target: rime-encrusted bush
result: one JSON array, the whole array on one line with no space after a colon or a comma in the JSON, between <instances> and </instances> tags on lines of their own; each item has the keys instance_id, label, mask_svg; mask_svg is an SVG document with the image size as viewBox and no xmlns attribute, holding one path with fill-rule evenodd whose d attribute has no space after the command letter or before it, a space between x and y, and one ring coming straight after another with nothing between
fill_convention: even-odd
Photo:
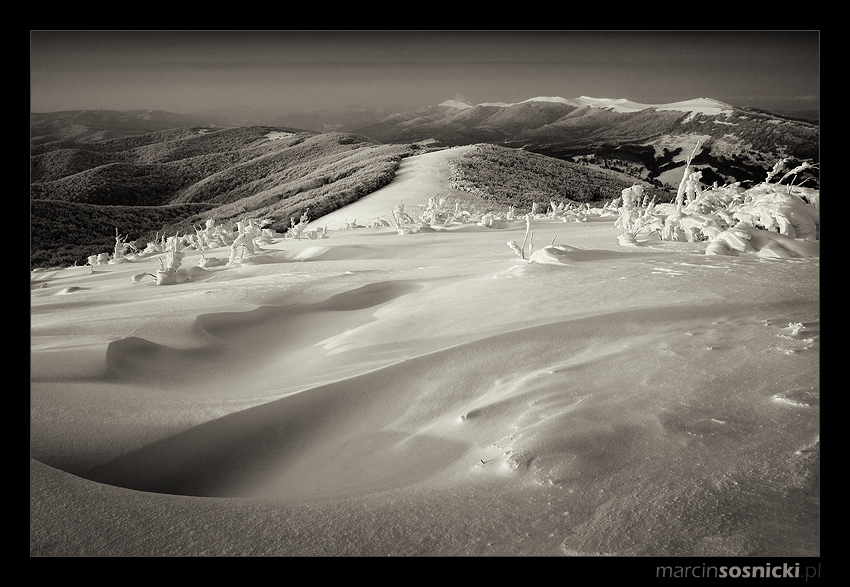
<instances>
[{"instance_id":1,"label":"rime-encrusted bush","mask_svg":"<svg viewBox=\"0 0 850 587\"><path fill-rule=\"evenodd\" d=\"M736 183L725 186L705 186L700 182L701 174L691 170L689 157L674 205L655 206L654 201L638 204L638 187L624 189L616 226L622 230L619 240L622 245L637 245L636 236L642 232L655 232L660 239L670 241L709 242L706 253L733 255L743 252L776 257L808 256L817 254L820 234L818 189L793 185L793 178L799 172L812 166L806 163L789 170L777 182L770 182L784 170L785 161L780 161L767 175L765 181L746 190ZM791 178L788 184L782 182Z\"/></svg>"},{"instance_id":2,"label":"rime-encrusted bush","mask_svg":"<svg viewBox=\"0 0 850 587\"><path fill-rule=\"evenodd\" d=\"M287 232L287 236L291 238L300 239L304 233L307 225L310 221L309 214L309 208L302 213L302 214L297 224L294 216L291 219L291 224Z\"/></svg>"}]
</instances>

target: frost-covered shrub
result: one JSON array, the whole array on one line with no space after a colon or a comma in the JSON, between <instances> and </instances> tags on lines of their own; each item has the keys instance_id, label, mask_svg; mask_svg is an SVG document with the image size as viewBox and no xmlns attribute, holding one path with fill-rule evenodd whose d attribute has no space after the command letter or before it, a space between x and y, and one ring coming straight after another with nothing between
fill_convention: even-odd
<instances>
[{"instance_id":1,"label":"frost-covered shrub","mask_svg":"<svg viewBox=\"0 0 850 587\"><path fill-rule=\"evenodd\" d=\"M303 235L306 227L310 220L309 215L309 208L302 213L302 214L298 222L295 221L295 217L291 217L291 225L287 231L287 237L291 238L300 239Z\"/></svg>"},{"instance_id":2,"label":"frost-covered shrub","mask_svg":"<svg viewBox=\"0 0 850 587\"><path fill-rule=\"evenodd\" d=\"M765 183L748 190L744 203L736 207L732 214L733 218L746 225L806 240L819 240L819 208L815 205L809 204L801 197L793 193L786 186ZM813 201L818 202L818 198L812 198Z\"/></svg>"},{"instance_id":3,"label":"frost-covered shrub","mask_svg":"<svg viewBox=\"0 0 850 587\"><path fill-rule=\"evenodd\" d=\"M146 246L142 251L137 254L137 257L142 258L149 257L163 252L162 246L157 234L157 239L156 237L153 241L149 241Z\"/></svg>"},{"instance_id":4,"label":"frost-covered shrub","mask_svg":"<svg viewBox=\"0 0 850 587\"><path fill-rule=\"evenodd\" d=\"M258 242L265 244L273 244L275 240L275 233L271 228L261 227L261 234L258 240Z\"/></svg>"},{"instance_id":5,"label":"frost-covered shrub","mask_svg":"<svg viewBox=\"0 0 850 587\"><path fill-rule=\"evenodd\" d=\"M156 281L158 285L172 285L178 283L177 272L181 265L184 254L183 250L184 244L178 234L167 238L163 237L163 242L162 249L165 253L165 259L160 259L161 267L157 272Z\"/></svg>"},{"instance_id":6,"label":"frost-covered shrub","mask_svg":"<svg viewBox=\"0 0 850 587\"><path fill-rule=\"evenodd\" d=\"M233 266L239 261L255 254L254 244L252 235L242 230L231 245L231 250L227 265L229 266Z\"/></svg>"},{"instance_id":7,"label":"frost-covered shrub","mask_svg":"<svg viewBox=\"0 0 850 587\"><path fill-rule=\"evenodd\" d=\"M344 220L345 224L344 230L350 230L362 228L365 228L366 226L357 223L356 218L349 222L347 218ZM386 226L390 226L390 224L387 220L382 218L383 219L377 219L373 226L383 225Z\"/></svg>"},{"instance_id":8,"label":"frost-covered shrub","mask_svg":"<svg viewBox=\"0 0 850 587\"><path fill-rule=\"evenodd\" d=\"M554 219L561 219L564 223L573 222L586 222L589 216L594 213L589 203L578 203L571 201L563 201L556 204L554 200L550 202L550 207L547 216Z\"/></svg>"},{"instance_id":9,"label":"frost-covered shrub","mask_svg":"<svg viewBox=\"0 0 850 587\"><path fill-rule=\"evenodd\" d=\"M486 213L482 215L478 223L476 223L480 226L490 228L504 228L508 226L508 220L500 216L493 213Z\"/></svg>"},{"instance_id":10,"label":"frost-covered shrub","mask_svg":"<svg viewBox=\"0 0 850 587\"><path fill-rule=\"evenodd\" d=\"M671 217L676 213L662 214L660 209L656 209L655 198L648 200L644 193L643 186L636 185L623 190L617 209L618 218L615 222L615 227L620 228L622 232L618 237L618 242L624 246L637 246L636 236L641 233L657 233L660 237L665 227L665 217Z\"/></svg>"},{"instance_id":11,"label":"frost-covered shrub","mask_svg":"<svg viewBox=\"0 0 850 587\"><path fill-rule=\"evenodd\" d=\"M533 231L531 231L531 219L532 215L528 214L526 217L526 231L524 240L522 246L520 246L514 241L508 241L508 245L522 260L530 260L532 255L533 247ZM526 244L528 244L528 251L526 254Z\"/></svg>"},{"instance_id":12,"label":"frost-covered shrub","mask_svg":"<svg viewBox=\"0 0 850 587\"><path fill-rule=\"evenodd\" d=\"M708 242L707 254L759 253L763 256L785 257L816 254L817 247L796 245L787 239L817 242L820 236L819 215L819 190L782 184L784 180L801 170L810 168L811 164L803 164L788 172L776 183L769 182L783 170L785 162L781 161L768 173L766 181L746 190L737 183L725 186L707 187L700 182L702 172L690 170L690 157L676 196L674 209L639 202L640 191L632 189L624 190L618 210L619 216L615 225L623 231L618 238L621 245L636 246L636 236L641 232L656 232L661 239L667 241Z\"/></svg>"},{"instance_id":13,"label":"frost-covered shrub","mask_svg":"<svg viewBox=\"0 0 850 587\"><path fill-rule=\"evenodd\" d=\"M729 225L718 216L696 212L691 212L685 211L676 211L666 216L661 233L662 240L697 242L711 240L724 230Z\"/></svg>"},{"instance_id":14,"label":"frost-covered shrub","mask_svg":"<svg viewBox=\"0 0 850 587\"><path fill-rule=\"evenodd\" d=\"M776 258L789 258L814 257L819 255L819 241L812 241L795 238L776 232L751 227L744 225L740 225L723 232L707 245L705 253L709 255L715 255L736 256L740 254L754 254L761 257Z\"/></svg>"},{"instance_id":15,"label":"frost-covered shrub","mask_svg":"<svg viewBox=\"0 0 850 587\"><path fill-rule=\"evenodd\" d=\"M445 198L437 198L432 195L420 213L420 219L423 224L430 226L444 226L453 223L459 210L459 202L453 209L448 206Z\"/></svg>"},{"instance_id":16,"label":"frost-covered shrub","mask_svg":"<svg viewBox=\"0 0 850 587\"><path fill-rule=\"evenodd\" d=\"M615 227L622 229L623 233L628 233L635 235L640 228L641 224L640 219L644 215L644 211L641 207L641 198L643 194L643 188L639 185L634 185L622 191L621 200L622 203L619 209L619 216L615 223Z\"/></svg>"},{"instance_id":17,"label":"frost-covered shrub","mask_svg":"<svg viewBox=\"0 0 850 587\"><path fill-rule=\"evenodd\" d=\"M206 250L210 249L230 246L235 238L233 231L215 223L214 219L208 219L205 224L204 228L195 227L195 237L193 240L193 247L198 250Z\"/></svg>"},{"instance_id":18,"label":"frost-covered shrub","mask_svg":"<svg viewBox=\"0 0 850 587\"><path fill-rule=\"evenodd\" d=\"M405 210L404 203L399 203L391 212L391 217L388 223L396 230L399 235L411 234L420 232L423 225L423 223L414 220Z\"/></svg>"},{"instance_id":19,"label":"frost-covered shrub","mask_svg":"<svg viewBox=\"0 0 850 587\"><path fill-rule=\"evenodd\" d=\"M184 255L182 242L179 238L179 235L166 238L165 254L165 266L166 270L172 270L176 271L181 266Z\"/></svg>"},{"instance_id":20,"label":"frost-covered shrub","mask_svg":"<svg viewBox=\"0 0 850 587\"><path fill-rule=\"evenodd\" d=\"M119 233L117 227L116 229L115 244L112 259L108 262L111 264L117 264L127 262L129 259L125 257L125 253L129 250L136 249L132 244L127 242L128 234L122 237Z\"/></svg>"}]
</instances>

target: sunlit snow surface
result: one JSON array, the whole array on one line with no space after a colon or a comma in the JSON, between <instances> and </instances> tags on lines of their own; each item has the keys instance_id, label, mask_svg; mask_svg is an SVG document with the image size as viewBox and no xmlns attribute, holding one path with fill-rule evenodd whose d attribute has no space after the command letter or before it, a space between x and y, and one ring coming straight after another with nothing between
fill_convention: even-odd
<instances>
[{"instance_id":1,"label":"sunlit snow surface","mask_svg":"<svg viewBox=\"0 0 850 587\"><path fill-rule=\"evenodd\" d=\"M819 554L819 260L704 255L705 243L664 242L645 236L636 247L619 247L612 217L586 222L534 221L535 243L568 243L558 264L529 263L513 257L504 241L523 238L525 223L499 230L467 228L401 236L385 229L339 231L324 241L283 241L265 248L261 262L200 273L190 282L165 287L131 281L141 265L67 269L33 278L31 364L31 521L33 554L540 555L737 555L806 556Z\"/></svg>"}]
</instances>

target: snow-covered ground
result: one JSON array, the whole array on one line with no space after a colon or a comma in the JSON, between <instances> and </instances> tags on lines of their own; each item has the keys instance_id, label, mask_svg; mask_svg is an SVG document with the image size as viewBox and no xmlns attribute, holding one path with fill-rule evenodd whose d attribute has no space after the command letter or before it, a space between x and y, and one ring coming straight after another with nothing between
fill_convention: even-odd
<instances>
[{"instance_id":1,"label":"snow-covered ground","mask_svg":"<svg viewBox=\"0 0 850 587\"><path fill-rule=\"evenodd\" d=\"M163 254L116 264L36 272L31 277L31 554L40 555L718 555L814 556L820 553L819 454L819 256L813 255L706 254L707 243L667 240L638 231L635 246L620 246L617 216L588 216L583 223L543 216L530 221L535 252L551 245L555 263L527 262L506 244L524 242L526 221L459 224L403 235L391 227L344 229L346 219L364 224L404 203L408 211L435 195L450 193L448 161L462 150L452 149L406 159L395 182L369 197L309 225L329 230L325 239L275 239L234 265L200 267L201 259L228 259L230 248L185 252L180 283L158 286L154 278Z\"/></svg>"}]
</instances>

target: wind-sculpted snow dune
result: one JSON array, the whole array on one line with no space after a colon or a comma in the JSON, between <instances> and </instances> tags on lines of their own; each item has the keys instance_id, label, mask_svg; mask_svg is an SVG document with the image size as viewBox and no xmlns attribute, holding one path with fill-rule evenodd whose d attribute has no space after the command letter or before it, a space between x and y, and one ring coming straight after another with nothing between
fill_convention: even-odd
<instances>
[{"instance_id":1,"label":"wind-sculpted snow dune","mask_svg":"<svg viewBox=\"0 0 850 587\"><path fill-rule=\"evenodd\" d=\"M107 375L118 380L158 382L171 389L196 385L204 381L217 381L220 386L223 377L233 376L231 384L238 385L240 379L255 373L270 361L278 360L282 357L305 359L299 350L372 320L371 312L375 307L396 297L417 289L415 284L399 282L369 284L316 303L285 306L263 306L247 312L225 312L197 316L196 332L209 342L189 349L176 348L135 337L129 337L110 343L106 351ZM278 362L276 366L280 373L289 373L298 366L294 360L288 369ZM237 367L222 374L220 367L224 361Z\"/></svg>"},{"instance_id":2,"label":"wind-sculpted snow dune","mask_svg":"<svg viewBox=\"0 0 850 587\"><path fill-rule=\"evenodd\" d=\"M31 553L39 555L588 555L813 556L819 554L819 261L817 256L706 255L706 241L668 240L641 232L632 246L621 246L616 213L567 222L558 214L503 220L498 226L466 222L413 231L381 225L327 231L328 238L275 238L241 262L187 271L207 258L228 256L232 249L185 250L176 282L165 286L152 277L160 265L158 255L112 264L34 273L31 284ZM433 196L435 183L452 150L409 160L404 191L389 186L369 200L370 209L409 210ZM356 204L340 214L364 218Z\"/></svg>"},{"instance_id":3,"label":"wind-sculpted snow dune","mask_svg":"<svg viewBox=\"0 0 850 587\"><path fill-rule=\"evenodd\" d=\"M265 497L284 500L314 498L384 490L430 479L441 470L455 466L461 476L477 463L503 472L531 467L539 481L562 482L597 477L600 469L624 470L634 458L661 451L671 436L687 436L657 399L643 407L638 398L660 393L658 387L650 392L646 381L635 381L629 389L618 388L620 374L631 362L642 361L666 375L657 385L676 395L691 378L691 366L679 360L687 346L672 352L650 347L660 338L667 340L712 318L749 322L755 306L739 308L733 317L724 306L633 310L519 329L404 360L385 367L219 418L140 449L99 467L85 475L102 482L153 492L222 497ZM626 413L607 421L617 432L606 432L596 447L570 429L595 414L601 401L622 405ZM737 425L725 426L731 406L715 406L704 413L716 417L705 426L714 434L740 435ZM723 362L709 356L700 368L716 368ZM637 436L646 445L635 454L629 448ZM600 330L599 323L611 323L615 328ZM258 334L268 326L254 322ZM597 373L592 386L587 379L591 373Z\"/></svg>"}]
</instances>

